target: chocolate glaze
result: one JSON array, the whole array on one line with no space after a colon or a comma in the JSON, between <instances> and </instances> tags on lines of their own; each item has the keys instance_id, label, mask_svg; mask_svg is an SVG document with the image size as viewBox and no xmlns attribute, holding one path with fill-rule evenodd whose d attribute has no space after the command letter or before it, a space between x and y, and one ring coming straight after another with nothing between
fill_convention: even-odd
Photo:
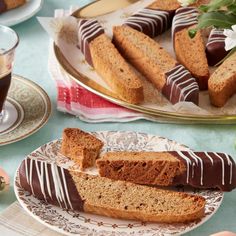
<instances>
[{"instance_id":1,"label":"chocolate glaze","mask_svg":"<svg viewBox=\"0 0 236 236\"><path fill-rule=\"evenodd\" d=\"M155 9L144 8L128 18L124 23L124 25L126 25L147 35L153 38L161 34L167 30L171 27L171 23L174 15L174 11L167 11L163 10Z\"/></svg>"},{"instance_id":2,"label":"chocolate glaze","mask_svg":"<svg viewBox=\"0 0 236 236\"><path fill-rule=\"evenodd\" d=\"M208 64L211 66L213 66L220 62L224 57L226 57L229 52L225 50L225 40L226 36L223 34L224 30L222 29L212 29L210 34L208 40L206 47L206 55L208 60Z\"/></svg>"},{"instance_id":3,"label":"chocolate glaze","mask_svg":"<svg viewBox=\"0 0 236 236\"><path fill-rule=\"evenodd\" d=\"M7 6L5 2L5 0L0 0L0 13L5 12L7 10Z\"/></svg>"},{"instance_id":4,"label":"chocolate glaze","mask_svg":"<svg viewBox=\"0 0 236 236\"><path fill-rule=\"evenodd\" d=\"M180 160L180 161L185 163L186 167L186 171L183 173L175 177L173 181L173 185L188 185L199 188L217 188L223 191L229 191L233 190L236 186L236 168L235 163L231 156L223 153L207 152L191 152L183 151L181 152L169 152L172 154Z\"/></svg>"},{"instance_id":5,"label":"chocolate glaze","mask_svg":"<svg viewBox=\"0 0 236 236\"><path fill-rule=\"evenodd\" d=\"M173 19L172 26L172 37L174 40L174 36L175 34L183 29L187 28L198 23L198 17L199 13L197 9L198 8L190 7L182 7L178 9L177 8L176 13Z\"/></svg>"},{"instance_id":6,"label":"chocolate glaze","mask_svg":"<svg viewBox=\"0 0 236 236\"><path fill-rule=\"evenodd\" d=\"M178 63L177 62L176 66L169 71L165 74L166 78L166 83L163 88L162 90L162 94L173 104L175 104L181 101L185 101L192 102L198 105L199 95L199 89L198 85L196 81L191 75L189 71L184 68L185 67Z\"/></svg>"},{"instance_id":7,"label":"chocolate glaze","mask_svg":"<svg viewBox=\"0 0 236 236\"><path fill-rule=\"evenodd\" d=\"M78 39L79 43L78 46L84 55L85 56L85 60L92 66L93 66L93 64L89 46L89 43L94 39L100 35L104 33L104 30L98 22L97 20L93 19L80 19L78 23Z\"/></svg>"},{"instance_id":8,"label":"chocolate glaze","mask_svg":"<svg viewBox=\"0 0 236 236\"><path fill-rule=\"evenodd\" d=\"M43 161L26 158L22 163L19 169L19 175L21 187L25 190L32 194L37 198L45 201L51 204L59 206L66 209L70 209L74 210L83 211L83 201L78 193L74 182L68 170L58 166L53 163L48 163Z\"/></svg>"}]
</instances>

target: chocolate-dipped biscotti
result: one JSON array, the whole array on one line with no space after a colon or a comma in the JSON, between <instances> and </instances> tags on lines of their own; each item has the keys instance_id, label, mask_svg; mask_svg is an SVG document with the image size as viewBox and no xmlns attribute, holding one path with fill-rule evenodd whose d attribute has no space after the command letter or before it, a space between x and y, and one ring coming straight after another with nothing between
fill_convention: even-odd
<instances>
[{"instance_id":1,"label":"chocolate-dipped biscotti","mask_svg":"<svg viewBox=\"0 0 236 236\"><path fill-rule=\"evenodd\" d=\"M142 32L152 38L153 38L163 33L171 27L172 20L176 9L180 6L179 5L175 0L168 0L169 4L167 5L166 1L157 1L153 3L145 8L137 12L128 18L124 23L124 25L126 25L139 31Z\"/></svg>"},{"instance_id":2,"label":"chocolate-dipped biscotti","mask_svg":"<svg viewBox=\"0 0 236 236\"><path fill-rule=\"evenodd\" d=\"M196 79L199 85L200 90L206 90L207 88L209 76L209 70L205 50L205 46L203 38L200 31L198 31L194 38L190 38L188 30L195 27L198 21L198 17L199 13L197 8L193 7L184 7L178 9L173 19L172 28L172 35L175 53L178 61L185 66Z\"/></svg>"},{"instance_id":3,"label":"chocolate-dipped biscotti","mask_svg":"<svg viewBox=\"0 0 236 236\"><path fill-rule=\"evenodd\" d=\"M71 171L58 166L54 163L47 163L42 161L26 158L22 163L19 169L19 178L21 187L36 197L36 198L41 199L51 204L57 205L63 208L87 212L116 218L169 223L186 222L198 219L204 216L205 199L201 196L184 193L168 191L121 181L117 181L98 176L94 176L79 172Z\"/></svg>"},{"instance_id":4,"label":"chocolate-dipped biscotti","mask_svg":"<svg viewBox=\"0 0 236 236\"><path fill-rule=\"evenodd\" d=\"M226 36L223 34L224 30L222 29L214 29L216 28L212 29L209 36L208 41L206 45L206 56L207 54L208 63L210 66L214 66L227 56L228 53L225 49L225 40Z\"/></svg>"},{"instance_id":5,"label":"chocolate-dipped biscotti","mask_svg":"<svg viewBox=\"0 0 236 236\"><path fill-rule=\"evenodd\" d=\"M25 4L26 2L26 0L0 0L0 14L6 11L19 7Z\"/></svg>"},{"instance_id":6,"label":"chocolate-dipped biscotti","mask_svg":"<svg viewBox=\"0 0 236 236\"><path fill-rule=\"evenodd\" d=\"M173 104L177 103L181 101L188 101L193 103L198 104L199 91L198 86L195 80L188 71L180 64L166 51L156 42L152 39L146 35L128 26L117 26L113 28L113 42L124 57L140 72L149 80L153 83L156 88Z\"/></svg>"},{"instance_id":7,"label":"chocolate-dipped biscotti","mask_svg":"<svg viewBox=\"0 0 236 236\"><path fill-rule=\"evenodd\" d=\"M79 165L81 170L90 167L94 166L95 162L95 161L99 156L101 150L103 146L103 142L94 136L77 128L67 128L63 130L63 132L61 149L61 153L72 160Z\"/></svg>"},{"instance_id":8,"label":"chocolate-dipped biscotti","mask_svg":"<svg viewBox=\"0 0 236 236\"><path fill-rule=\"evenodd\" d=\"M101 176L110 178L116 180L121 180L133 182L139 184L166 186L188 185L199 188L217 188L223 191L232 191L236 186L236 168L235 163L229 155L222 153L211 152L172 151L168 152L109 152L103 155L103 157L97 160L97 167L99 168L99 172Z\"/></svg>"},{"instance_id":9,"label":"chocolate-dipped biscotti","mask_svg":"<svg viewBox=\"0 0 236 236\"><path fill-rule=\"evenodd\" d=\"M104 31L100 25L97 20L91 20L81 19L78 24L78 35L79 47L83 53L87 62L92 66L101 77L118 96L122 99L128 102L133 104L137 104L142 102L144 98L142 81L138 75L125 60L114 46L109 38L105 35Z\"/></svg>"},{"instance_id":10,"label":"chocolate-dipped biscotti","mask_svg":"<svg viewBox=\"0 0 236 236\"><path fill-rule=\"evenodd\" d=\"M215 106L217 107L221 107L225 105L229 98L236 93L236 53L234 53L221 64L214 72L211 76L208 83L208 88L210 98L210 102Z\"/></svg>"}]
</instances>

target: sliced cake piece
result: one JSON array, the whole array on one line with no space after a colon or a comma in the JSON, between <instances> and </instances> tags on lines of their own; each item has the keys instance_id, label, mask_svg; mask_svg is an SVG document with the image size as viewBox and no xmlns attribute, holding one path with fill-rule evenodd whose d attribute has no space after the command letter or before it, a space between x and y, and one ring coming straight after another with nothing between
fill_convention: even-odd
<instances>
[{"instance_id":1,"label":"sliced cake piece","mask_svg":"<svg viewBox=\"0 0 236 236\"><path fill-rule=\"evenodd\" d=\"M176 152L173 151L169 152L109 152L105 154L101 158L97 160L97 167L99 168L99 172L101 176L110 178L116 180L123 180L141 184L165 186L188 185L199 188L218 188L223 191L230 191L236 188L236 168L235 163L229 155L223 153L207 152L186 152L188 151Z\"/></svg>"},{"instance_id":2,"label":"sliced cake piece","mask_svg":"<svg viewBox=\"0 0 236 236\"><path fill-rule=\"evenodd\" d=\"M208 83L209 93L211 103L215 106L220 107L224 106L228 100L232 95L236 93L236 53L234 53L221 64L214 72L211 76Z\"/></svg>"},{"instance_id":3,"label":"sliced cake piece","mask_svg":"<svg viewBox=\"0 0 236 236\"><path fill-rule=\"evenodd\" d=\"M165 95L170 102L174 104L181 101L188 101L193 103L198 104L198 99L199 93L198 86L195 80L187 70L181 65L167 52L156 42L152 39L146 35L133 29L128 26L117 26L113 28L113 41L116 46L123 56L139 71L148 79L154 84L157 89Z\"/></svg>"},{"instance_id":4,"label":"sliced cake piece","mask_svg":"<svg viewBox=\"0 0 236 236\"><path fill-rule=\"evenodd\" d=\"M116 181L106 178L68 170L58 166L54 163L48 163L27 158L22 163L19 169L19 177L22 188L31 193L37 198L44 200L49 203L61 206L63 208L77 210L116 218L169 223L186 222L195 220L204 216L205 200L203 197L180 192L174 192L135 184L122 181Z\"/></svg>"},{"instance_id":5,"label":"sliced cake piece","mask_svg":"<svg viewBox=\"0 0 236 236\"><path fill-rule=\"evenodd\" d=\"M136 104L140 103L144 100L143 87L141 79L139 77L121 55L112 43L110 39L104 33L95 39L90 43L90 49L93 63L94 67L97 72L118 96L129 103Z\"/></svg>"},{"instance_id":6,"label":"sliced cake piece","mask_svg":"<svg viewBox=\"0 0 236 236\"><path fill-rule=\"evenodd\" d=\"M26 2L26 0L0 0L0 14L6 11L19 7L25 4Z\"/></svg>"},{"instance_id":7,"label":"sliced cake piece","mask_svg":"<svg viewBox=\"0 0 236 236\"><path fill-rule=\"evenodd\" d=\"M62 142L61 149L61 153L74 161L79 164L80 168L83 169L94 166L95 162L95 161L98 157L101 150L103 146L103 142L94 136L77 128L66 128L63 132Z\"/></svg>"},{"instance_id":8,"label":"sliced cake piece","mask_svg":"<svg viewBox=\"0 0 236 236\"><path fill-rule=\"evenodd\" d=\"M197 8L191 7L184 7L177 10L173 20L172 27L172 36L174 45L174 49L176 54L177 60L187 68L196 79L199 85L200 90L206 90L207 88L209 76L209 70L205 50L205 46L203 38L199 30L194 38L190 38L189 34L188 32L190 28L194 28L198 21L198 17L199 13Z\"/></svg>"},{"instance_id":9,"label":"sliced cake piece","mask_svg":"<svg viewBox=\"0 0 236 236\"><path fill-rule=\"evenodd\" d=\"M216 28L212 29L209 36L208 41L206 45L206 56L207 54L208 63L210 66L214 66L227 56L228 53L225 49L225 40L226 36L223 34L224 30L222 29L214 29Z\"/></svg>"},{"instance_id":10,"label":"sliced cake piece","mask_svg":"<svg viewBox=\"0 0 236 236\"><path fill-rule=\"evenodd\" d=\"M144 98L142 81L135 71L132 69L114 46L111 41L104 33L104 31L100 25L97 20L89 19L81 19L78 24L78 35L79 47L84 55L86 60L96 71L109 86L113 92L117 94L121 99L133 104L138 104L143 102Z\"/></svg>"},{"instance_id":11,"label":"sliced cake piece","mask_svg":"<svg viewBox=\"0 0 236 236\"><path fill-rule=\"evenodd\" d=\"M126 25L139 31L153 38L163 33L171 27L172 20L176 9L180 6L179 5L175 0L169 0L167 1L157 1L153 3L145 8L135 13L124 22L124 25Z\"/></svg>"}]
</instances>

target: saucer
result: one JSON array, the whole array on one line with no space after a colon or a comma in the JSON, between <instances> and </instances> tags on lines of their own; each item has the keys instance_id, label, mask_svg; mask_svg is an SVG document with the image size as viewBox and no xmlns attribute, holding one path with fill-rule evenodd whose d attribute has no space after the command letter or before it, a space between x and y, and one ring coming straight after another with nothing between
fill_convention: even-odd
<instances>
[{"instance_id":1,"label":"saucer","mask_svg":"<svg viewBox=\"0 0 236 236\"><path fill-rule=\"evenodd\" d=\"M15 100L9 97L5 103L5 105L2 118L0 118L0 136L9 132L15 129L20 125L23 120L24 116L24 111L21 105Z\"/></svg>"},{"instance_id":2,"label":"saucer","mask_svg":"<svg viewBox=\"0 0 236 236\"><path fill-rule=\"evenodd\" d=\"M13 75L11 85L5 105L3 118L0 123L0 146L12 143L23 139L34 133L39 130L42 126L46 124L49 118L51 111L51 103L49 98L47 94L40 86L33 82L29 80L17 75Z\"/></svg>"}]
</instances>

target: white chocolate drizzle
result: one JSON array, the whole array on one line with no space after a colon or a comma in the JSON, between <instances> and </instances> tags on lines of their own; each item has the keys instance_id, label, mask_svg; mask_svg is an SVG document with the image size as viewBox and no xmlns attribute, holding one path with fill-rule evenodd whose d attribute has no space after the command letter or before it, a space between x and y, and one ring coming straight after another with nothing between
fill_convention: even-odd
<instances>
[{"instance_id":1,"label":"white chocolate drizzle","mask_svg":"<svg viewBox=\"0 0 236 236\"><path fill-rule=\"evenodd\" d=\"M233 174L233 167L234 163L229 155L223 153L209 152L202 152L201 155L195 152L189 151L191 152L186 152L177 151L178 156L183 159L186 163L186 183L188 184L190 181L190 167L192 167L191 170L191 179L195 178L196 174L195 167L199 167L200 169L200 177L199 181L201 186L205 185L204 184L204 166L207 162L206 163L207 158L211 163L213 167L218 158L219 161L220 159L221 166L221 170L222 174L221 183L223 185L225 185L226 181L226 175L230 177L229 178L228 184L232 184ZM229 173L225 170L227 164L229 167Z\"/></svg>"},{"instance_id":2,"label":"white chocolate drizzle","mask_svg":"<svg viewBox=\"0 0 236 236\"><path fill-rule=\"evenodd\" d=\"M226 36L223 34L224 30L222 29L214 29L216 28L212 29L209 36L208 41L206 45L206 47L207 47L213 44L218 43L222 43L222 48L224 48L225 44L225 40Z\"/></svg>"},{"instance_id":3,"label":"white chocolate drizzle","mask_svg":"<svg viewBox=\"0 0 236 236\"><path fill-rule=\"evenodd\" d=\"M78 23L78 45L80 49L85 56L86 59L86 55L90 55L89 48L87 44L95 38L101 34L105 32L104 31L102 27L98 22L97 20L93 19L85 20L87 19L80 19Z\"/></svg>"},{"instance_id":4,"label":"white chocolate drizzle","mask_svg":"<svg viewBox=\"0 0 236 236\"><path fill-rule=\"evenodd\" d=\"M172 39L174 36L175 32L179 31L180 30L196 24L198 23L198 17L199 13L197 9L198 8L188 7L183 7L176 10L176 13L173 19L172 28Z\"/></svg>"},{"instance_id":5,"label":"white chocolate drizzle","mask_svg":"<svg viewBox=\"0 0 236 236\"><path fill-rule=\"evenodd\" d=\"M174 92L177 89L181 90L180 91L178 101L187 101L189 96L193 93L200 91L198 85L196 81L191 75L189 71L185 69L185 67L179 64L173 68L166 73L166 85L169 86L170 86L170 91L169 100L172 101Z\"/></svg>"},{"instance_id":6,"label":"white chocolate drizzle","mask_svg":"<svg viewBox=\"0 0 236 236\"><path fill-rule=\"evenodd\" d=\"M58 203L61 207L63 207L62 202L67 209L70 205L70 209L73 209L73 207L70 200L69 193L65 176L64 170L63 168L58 166L54 163L49 163L32 159L28 158L24 160L25 164L25 172L26 180L30 187L32 191L32 192L34 196L33 182L32 184L33 174L33 166L35 162L35 166L36 170L34 174L35 175L36 175L38 179L41 192L44 197L45 201L47 201L46 190L48 194L52 199L52 190L54 189L56 198ZM48 168L50 169L51 175L51 181L53 184L53 186L50 185L50 181L49 177Z\"/></svg>"},{"instance_id":7,"label":"white chocolate drizzle","mask_svg":"<svg viewBox=\"0 0 236 236\"><path fill-rule=\"evenodd\" d=\"M221 160L222 166L222 185L226 184L225 183L225 180L224 182L225 178L225 169L224 160L219 154L215 153L214 154Z\"/></svg>"},{"instance_id":8,"label":"white chocolate drizzle","mask_svg":"<svg viewBox=\"0 0 236 236\"><path fill-rule=\"evenodd\" d=\"M159 34L160 34L167 30L169 26L170 14L170 13L166 11L144 8L144 9L136 13L127 19L124 23L124 24L136 29L142 32L144 32L144 27L147 27L149 30L148 35L153 38Z\"/></svg>"}]
</instances>

